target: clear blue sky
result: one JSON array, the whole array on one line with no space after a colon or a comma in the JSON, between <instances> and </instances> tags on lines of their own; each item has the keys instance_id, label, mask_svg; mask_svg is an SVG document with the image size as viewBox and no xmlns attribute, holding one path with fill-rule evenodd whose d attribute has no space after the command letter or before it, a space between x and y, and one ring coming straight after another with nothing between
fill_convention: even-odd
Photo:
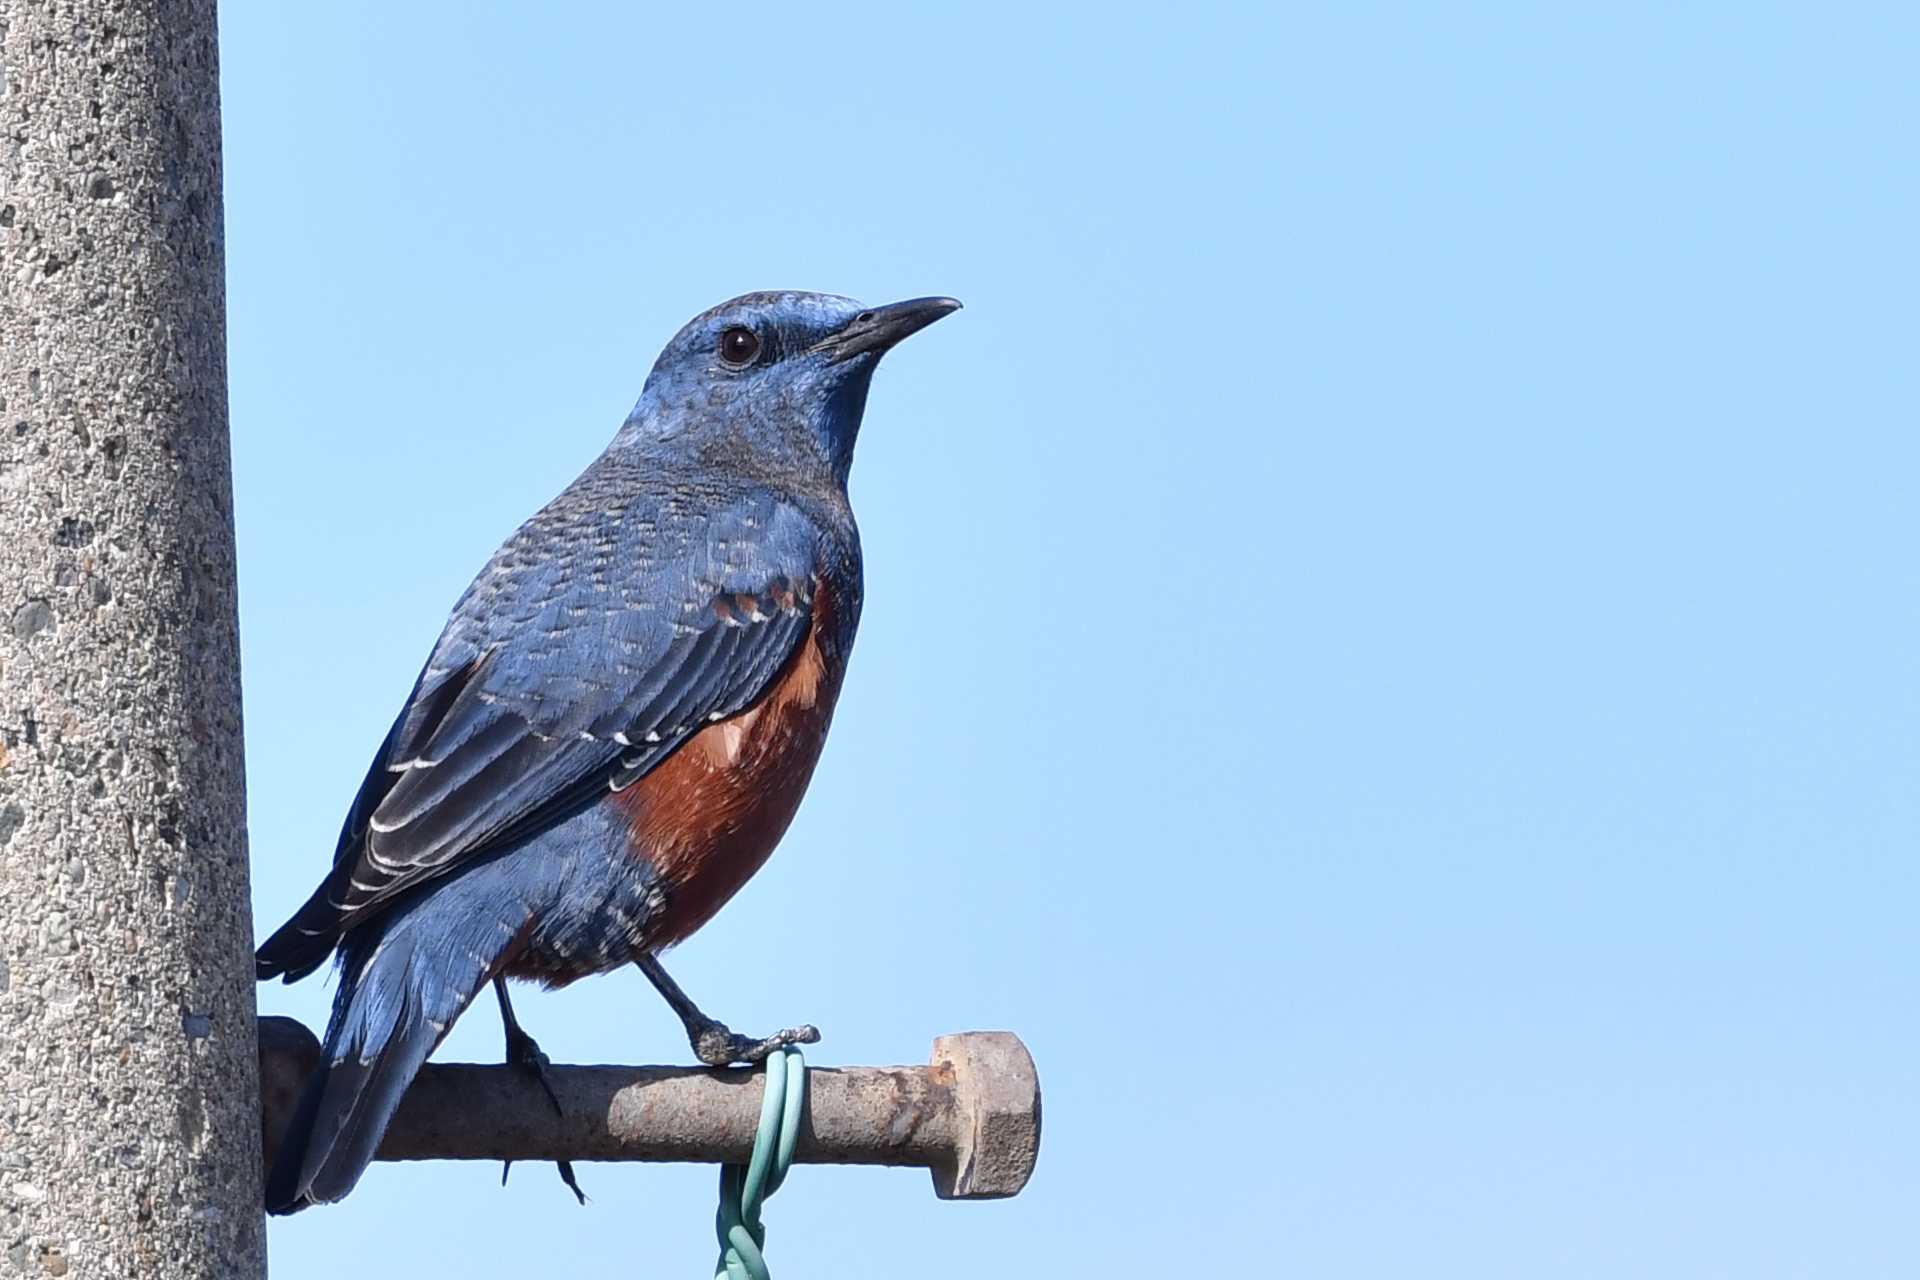
<instances>
[{"instance_id":1,"label":"clear blue sky","mask_svg":"<svg viewBox=\"0 0 1920 1280\"><path fill-rule=\"evenodd\" d=\"M319 877L344 807L450 603L494 546L603 447L668 335L708 304L756 287L962 297L968 309L890 356L875 386L853 482L868 553L869 606L833 737L807 804L775 860L673 964L690 991L742 1029L816 1021L820 1063L921 1061L938 1032L1013 1028L1038 1058L1048 1102L1042 1165L1026 1194L1005 1204L940 1204L918 1171L800 1169L769 1209L778 1276L1118 1275L1860 1277L1920 1274L1919 631L1915 20L1909 7L1790 13L1769 5L1552 7L974 6L937 17L901 6L229 4L223 12L233 408L257 925L277 925ZM545 1167L376 1166L347 1203L273 1225L275 1277L710 1274L710 1168L584 1166L592 1206L579 1210ZM557 1061L684 1060L678 1024L636 973L521 998L520 1013ZM488 1008L460 1024L441 1058L495 1060L500 1028ZM325 991L263 987L262 1008L322 1021Z\"/></svg>"}]
</instances>

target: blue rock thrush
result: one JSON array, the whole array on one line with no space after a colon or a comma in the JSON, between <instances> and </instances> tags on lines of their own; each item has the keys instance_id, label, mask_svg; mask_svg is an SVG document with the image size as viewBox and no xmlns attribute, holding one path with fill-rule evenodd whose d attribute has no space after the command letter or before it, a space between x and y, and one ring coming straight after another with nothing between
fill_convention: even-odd
<instances>
[{"instance_id":1,"label":"blue rock thrush","mask_svg":"<svg viewBox=\"0 0 1920 1280\"><path fill-rule=\"evenodd\" d=\"M338 951L340 978L320 1065L305 1090L267 1183L267 1208L281 1214L346 1196L364 1170L411 1079L473 998L491 982L507 1026L508 1059L542 1074L546 1059L514 1020L504 980L531 979L553 986L636 963L676 1010L702 1063L755 1062L781 1046L818 1039L810 1026L754 1041L703 1015L661 968L656 956L703 925L761 867L794 815L824 742L862 607L862 555L845 485L873 371L889 347L960 306L943 297L869 308L844 297L794 292L745 294L692 320L666 346L614 441L570 486L511 536L461 596L347 813L330 872L303 907L258 950L257 976L298 980Z\"/></svg>"}]
</instances>

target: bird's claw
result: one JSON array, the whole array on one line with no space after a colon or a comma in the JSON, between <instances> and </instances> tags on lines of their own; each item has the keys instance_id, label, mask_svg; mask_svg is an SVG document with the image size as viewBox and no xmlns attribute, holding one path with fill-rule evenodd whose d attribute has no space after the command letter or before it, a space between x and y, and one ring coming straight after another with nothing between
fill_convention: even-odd
<instances>
[{"instance_id":1,"label":"bird's claw","mask_svg":"<svg viewBox=\"0 0 1920 1280\"><path fill-rule=\"evenodd\" d=\"M532 1073L558 1115L565 1114L552 1083L549 1072L551 1062L532 1037L515 1027L509 1029L507 1037L507 1062ZM587 1204L587 1197L579 1185L570 1160L555 1161L559 1176L581 1206ZM513 1161L506 1159L503 1163L501 1183L505 1186Z\"/></svg>"},{"instance_id":2,"label":"bird's claw","mask_svg":"<svg viewBox=\"0 0 1920 1280\"><path fill-rule=\"evenodd\" d=\"M587 1205L588 1199L578 1182L570 1161L558 1159L555 1163L561 1180L572 1193L581 1206ZM501 1185L505 1187L514 1160L507 1159L502 1161Z\"/></svg>"},{"instance_id":3,"label":"bird's claw","mask_svg":"<svg viewBox=\"0 0 1920 1280\"><path fill-rule=\"evenodd\" d=\"M809 1024L787 1029L757 1040L734 1033L722 1023L709 1020L690 1035L690 1043L696 1057L706 1066L725 1067L736 1063L757 1064L775 1052L793 1045L817 1043L821 1037L818 1029Z\"/></svg>"}]
</instances>

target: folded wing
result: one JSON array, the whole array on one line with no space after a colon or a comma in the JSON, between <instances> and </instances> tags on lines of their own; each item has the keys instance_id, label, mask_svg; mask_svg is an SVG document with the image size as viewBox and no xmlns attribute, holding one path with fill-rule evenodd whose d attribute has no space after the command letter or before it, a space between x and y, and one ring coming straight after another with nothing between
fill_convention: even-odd
<instances>
[{"instance_id":1,"label":"folded wing","mask_svg":"<svg viewBox=\"0 0 1920 1280\"><path fill-rule=\"evenodd\" d=\"M556 572L552 557L517 557L511 541L463 598L355 799L337 847L334 869L306 905L259 950L258 975L296 978L319 966L343 932L380 912L417 887L524 841L643 776L701 728L752 707L798 650L812 621L814 560L818 543L804 517L764 500L739 506L715 523L703 552L608 586L604 574Z\"/></svg>"}]
</instances>

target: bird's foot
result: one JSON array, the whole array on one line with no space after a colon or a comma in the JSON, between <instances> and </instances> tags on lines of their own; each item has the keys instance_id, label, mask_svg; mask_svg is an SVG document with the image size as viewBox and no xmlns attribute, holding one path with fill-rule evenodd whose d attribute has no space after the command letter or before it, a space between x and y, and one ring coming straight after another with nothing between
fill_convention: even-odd
<instances>
[{"instance_id":1,"label":"bird's foot","mask_svg":"<svg viewBox=\"0 0 1920 1280\"><path fill-rule=\"evenodd\" d=\"M752 1039L733 1032L724 1024L711 1019L704 1019L698 1023L688 1023L690 1045L696 1057L707 1066L724 1067L737 1063L756 1064L773 1053L790 1046L817 1043L821 1037L817 1028L807 1025L786 1029L761 1039Z\"/></svg>"},{"instance_id":2,"label":"bird's foot","mask_svg":"<svg viewBox=\"0 0 1920 1280\"><path fill-rule=\"evenodd\" d=\"M549 1076L550 1061L533 1038L515 1025L509 1025L507 1032L507 1063L532 1072L557 1114L565 1115ZM587 1197L579 1185L570 1160L555 1161L559 1176L581 1205L587 1204ZM507 1159L503 1163L501 1183L505 1186L513 1162Z\"/></svg>"},{"instance_id":3,"label":"bird's foot","mask_svg":"<svg viewBox=\"0 0 1920 1280\"><path fill-rule=\"evenodd\" d=\"M564 1113L550 1078L551 1061L532 1037L515 1025L507 1029L507 1063L532 1073L558 1115Z\"/></svg>"},{"instance_id":4,"label":"bird's foot","mask_svg":"<svg viewBox=\"0 0 1920 1280\"><path fill-rule=\"evenodd\" d=\"M793 1045L817 1043L820 1039L819 1030L810 1025L787 1029L765 1038L756 1040L736 1034L724 1024L705 1015L666 972L655 954L647 953L636 957L635 962L683 1021L693 1053L704 1065L723 1068L737 1062L752 1064L765 1060L770 1054Z\"/></svg>"}]
</instances>

